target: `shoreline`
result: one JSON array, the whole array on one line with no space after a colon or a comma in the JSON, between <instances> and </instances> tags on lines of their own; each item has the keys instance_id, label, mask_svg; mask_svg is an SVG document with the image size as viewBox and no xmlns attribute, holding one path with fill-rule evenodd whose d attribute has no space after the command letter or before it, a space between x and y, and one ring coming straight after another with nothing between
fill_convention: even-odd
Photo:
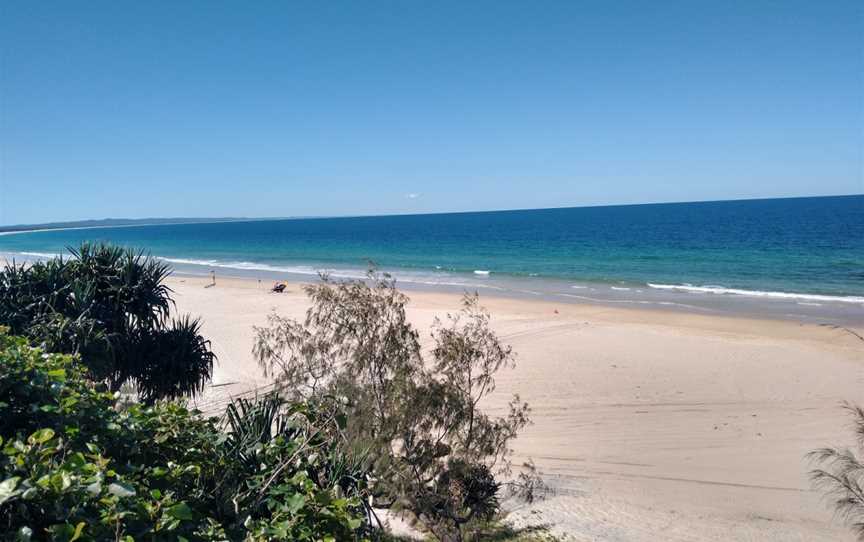
<instances>
[{"instance_id":1,"label":"shoreline","mask_svg":"<svg viewBox=\"0 0 864 542\"><path fill-rule=\"evenodd\" d=\"M412 293L461 295L476 292L481 296L532 302L537 301L552 304L591 306L695 315L835 325L846 327L864 327L864 297L859 301L834 302L826 312L825 303L812 303L784 297L778 298L756 295L679 291L679 286L657 287L652 291L635 286L623 287L585 282L571 293L527 288L532 286L530 277L520 277L505 285L466 282L435 283L406 280L395 276L397 287ZM236 269L215 267L217 277L235 280L256 282L279 281L296 284L312 283L317 279L311 274ZM211 268L201 265L196 268L174 268L172 275L187 277L208 277ZM333 278L337 280L362 280L360 273L345 275L334 272ZM656 296L648 299L627 299L632 293L644 295L646 291ZM614 295L605 297L595 295L600 288L607 288ZM556 281L567 287L575 281Z\"/></svg>"},{"instance_id":2,"label":"shoreline","mask_svg":"<svg viewBox=\"0 0 864 542\"><path fill-rule=\"evenodd\" d=\"M844 326L864 326L864 296L835 296L816 294L754 291L728 288L646 283L598 282L570 280L542 277L512 277L486 272L471 275L452 273L447 274L421 273L414 271L378 269L381 274L392 273L400 289L415 292L461 294L475 291L484 295L527 301L541 300L551 303L657 310L667 312L778 320ZM218 276L240 280L283 281L301 283L317 280L318 270L312 266L295 266L284 270L251 264L246 266L154 256L170 265L175 276L205 277L215 270ZM18 261L24 263L43 260L57 255L31 252L0 252L0 262ZM330 276L338 280L364 280L366 273L358 269L327 269Z\"/></svg>"},{"instance_id":3,"label":"shoreline","mask_svg":"<svg viewBox=\"0 0 864 542\"><path fill-rule=\"evenodd\" d=\"M709 332L731 332L747 334L746 329L758 329L754 336L764 337L767 331L781 331L776 336L784 338L800 338L800 328L822 328L848 334L852 345L858 340L864 350L864 322L841 327L825 322L806 322L767 316L729 313L701 313L682 310L674 306L653 306L613 305L600 302L592 303L583 301L557 300L538 297L531 298L513 295L506 291L477 291L482 306L487 304L510 311L521 310L535 316L589 316L613 323L624 323L635 324L649 322L656 325L658 318L665 326L698 329ZM312 280L279 280L286 284L286 294L270 293L271 283L244 276L221 275L216 274L217 286L222 285L234 289L261 292L276 298L283 295L305 296L302 290L304 286L314 284ZM395 286L409 297L409 304L415 303L452 310L457 309L463 296L475 292L463 291L450 291L417 287L406 288L398 280ZM204 287L211 281L209 275L179 272L173 272L166 283L190 283Z\"/></svg>"},{"instance_id":4,"label":"shoreline","mask_svg":"<svg viewBox=\"0 0 864 542\"><path fill-rule=\"evenodd\" d=\"M477 292L481 294L529 301L542 300L553 303L598 305L610 307L627 307L693 314L722 315L733 317L760 318L799 322L813 322L844 326L864 326L864 296L816 294L778 291L765 291L709 286L611 281L593 281L533 276L513 276L482 270L476 270L473 274L441 270L427 271L411 269L379 269L380 274L391 273L400 288L413 292L450 293ZM303 282L315 281L322 268L312 265L274 266L249 262L221 262L154 256L170 265L174 274L180 276L208 276L212 270L219 276L244 280ZM46 253L23 252L0 252L0 261L38 261L57 256ZM332 278L339 280L364 279L367 271L357 268L323 268Z\"/></svg>"}]
</instances>

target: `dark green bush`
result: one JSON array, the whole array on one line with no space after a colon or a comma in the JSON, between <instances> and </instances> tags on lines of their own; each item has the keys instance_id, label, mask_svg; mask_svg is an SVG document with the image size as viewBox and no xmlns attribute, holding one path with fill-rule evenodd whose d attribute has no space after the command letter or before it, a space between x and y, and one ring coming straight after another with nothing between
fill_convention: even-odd
<instances>
[{"instance_id":1,"label":"dark green bush","mask_svg":"<svg viewBox=\"0 0 864 542\"><path fill-rule=\"evenodd\" d=\"M161 398L174 398L199 392L210 378L215 357L209 347L209 342L199 334L199 321L186 317L172 320L168 315L172 306L171 291L163 282L171 270L165 263L138 252L102 244L85 244L71 252L69 259L58 258L29 265L7 265L0 275L0 325L9 326L14 334L26 336L50 352L79 353L93 379L106 382L112 390L118 390L126 381L136 385L143 400L151 401Z\"/></svg>"},{"instance_id":2,"label":"dark green bush","mask_svg":"<svg viewBox=\"0 0 864 542\"><path fill-rule=\"evenodd\" d=\"M134 406L118 411L115 394L85 378L87 372L74 356L46 353L0 331L0 538L45 540L357 540L368 530L362 497L367 476L334 445L341 432L340 417L330 409L306 404L286 404L276 396L233 404L225 426L217 419L204 417L173 402Z\"/></svg>"}]
</instances>

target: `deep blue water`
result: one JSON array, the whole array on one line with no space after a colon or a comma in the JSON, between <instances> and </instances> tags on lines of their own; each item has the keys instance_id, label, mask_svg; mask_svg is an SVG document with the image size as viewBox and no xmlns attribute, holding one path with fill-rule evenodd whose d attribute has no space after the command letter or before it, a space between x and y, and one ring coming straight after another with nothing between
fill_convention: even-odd
<instances>
[{"instance_id":1,"label":"deep blue water","mask_svg":"<svg viewBox=\"0 0 864 542\"><path fill-rule=\"evenodd\" d=\"M305 273L328 268L347 275L361 272L370 261L406 280L459 284L488 281L512 284L520 277L566 281L576 288L601 284L616 288L684 285L761 292L785 292L837 296L864 296L864 196L831 197L643 205L399 216L277 220L225 223L146 226L37 232L0 236L0 252L56 253L83 240L102 240L142 248L182 266L197 263L205 266L265 273Z\"/></svg>"}]
</instances>

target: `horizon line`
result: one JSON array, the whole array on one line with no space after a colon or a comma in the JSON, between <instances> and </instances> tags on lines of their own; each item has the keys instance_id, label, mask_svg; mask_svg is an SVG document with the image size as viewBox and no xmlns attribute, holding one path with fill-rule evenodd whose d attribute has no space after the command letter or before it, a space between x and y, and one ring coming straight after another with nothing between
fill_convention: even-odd
<instances>
[{"instance_id":1,"label":"horizon line","mask_svg":"<svg viewBox=\"0 0 864 542\"><path fill-rule=\"evenodd\" d=\"M252 217L241 216L229 217L178 217L113 218L112 217L55 221L27 224L0 225L0 234L31 233L50 230L97 229L128 227L161 226L191 224L208 224L228 222L279 221L292 220L315 220L349 218L367 218L464 214L575 209L642 206L755 201L846 197L864 197L864 192L855 193L819 195L741 198L706 200L665 201L630 203L607 203L583 205L571 205L530 208L506 208L481 210L412 212L369 214L276 216ZM106 221L136 222L129 224L86 225L76 226L74 224L93 222L108 222ZM47 227L55 224L59 227Z\"/></svg>"}]
</instances>

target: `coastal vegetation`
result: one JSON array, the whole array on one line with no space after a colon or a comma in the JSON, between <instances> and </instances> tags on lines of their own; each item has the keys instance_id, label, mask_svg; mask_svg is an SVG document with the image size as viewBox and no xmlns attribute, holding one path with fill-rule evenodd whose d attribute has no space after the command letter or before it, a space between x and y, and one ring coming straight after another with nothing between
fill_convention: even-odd
<instances>
[{"instance_id":1,"label":"coastal vegetation","mask_svg":"<svg viewBox=\"0 0 864 542\"><path fill-rule=\"evenodd\" d=\"M367 281L334 282L324 275L320 283L305 287L312 304L302 322L271 315L268 327L257 328L254 352L263 368L293 400L320 402L329 400L345 409L347 450L363 452L374 475L368 490L374 506L408 513L421 527L441 540L462 540L499 514L502 491L533 501L543 486L531 464L523 465L514 481L509 445L529 422L529 405L514 396L504 417L490 417L481 410L480 402L495 390L495 374L514 365L513 352L490 330L488 313L480 307L476 296L465 296L461 311L433 324L431 352L424 357L417 330L407 321L405 307L408 299L388 276L370 273Z\"/></svg>"},{"instance_id":2,"label":"coastal vegetation","mask_svg":"<svg viewBox=\"0 0 864 542\"><path fill-rule=\"evenodd\" d=\"M116 394L91 380L76 356L48 353L2 331L0 339L0 535L5 540L352 540L364 538L367 526L361 497L365 476L335 445L339 429L336 419L310 404L285 405L275 396L234 404L225 419L206 418L174 401L119 407Z\"/></svg>"},{"instance_id":3,"label":"coastal vegetation","mask_svg":"<svg viewBox=\"0 0 864 542\"><path fill-rule=\"evenodd\" d=\"M495 373L514 365L514 354L490 331L489 316L474 297L466 297L461 311L434 324L432 350L424 356L418 333L405 318L406 298L388 277L371 274L368 281L333 282L327 278L306 289L312 304L303 323L272 316L269 327L256 329L255 355L277 384L273 393L232 401L221 418L207 417L185 405L184 398L203 391L215 359L194 318L171 319L173 300L164 280L171 269L145 254L107 245L84 244L65 258L25 265L8 264L0 275L0 536L8 540L372 540L388 536L376 509L388 509L409 516L424 535L440 540L514 539L519 535L499 524L501 499L510 495L534 500L544 488L531 464L514 472L509 444L529 422L528 405L514 397L505 416L491 418L480 409L482 400L495 390ZM120 388L138 390L129 398Z\"/></svg>"},{"instance_id":4,"label":"coastal vegetation","mask_svg":"<svg viewBox=\"0 0 864 542\"><path fill-rule=\"evenodd\" d=\"M27 265L7 264L0 276L0 324L8 326L13 334L25 336L47 351L79 354L93 380L106 383L113 392L125 384L133 385L144 402L194 395L199 392L210 378L215 357L208 341L200 335L200 321L189 316L171 317L172 302L170 288L163 282L170 272L168 265L143 253L110 245L85 243L76 249L70 249L70 258L60 257Z\"/></svg>"},{"instance_id":5,"label":"coastal vegetation","mask_svg":"<svg viewBox=\"0 0 864 542\"><path fill-rule=\"evenodd\" d=\"M844 406L852 418L856 445L856 449L827 447L811 452L810 458L823 467L811 471L810 475L813 485L824 492L841 518L850 525L859 540L864 541L864 409L847 402Z\"/></svg>"}]
</instances>

